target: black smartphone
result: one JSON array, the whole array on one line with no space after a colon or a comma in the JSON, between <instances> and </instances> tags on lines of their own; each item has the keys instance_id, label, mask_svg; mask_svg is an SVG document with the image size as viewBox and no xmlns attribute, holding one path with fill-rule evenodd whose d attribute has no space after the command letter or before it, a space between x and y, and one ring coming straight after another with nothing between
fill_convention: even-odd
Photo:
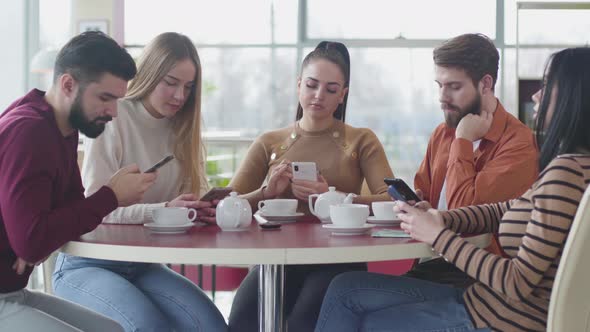
<instances>
[{"instance_id":1,"label":"black smartphone","mask_svg":"<svg viewBox=\"0 0 590 332\"><path fill-rule=\"evenodd\" d=\"M385 178L384 181L389 187L388 190L388 194L396 200L400 200L405 202L409 201L413 201L417 202L422 201L417 195L402 179L396 178Z\"/></svg>"},{"instance_id":2,"label":"black smartphone","mask_svg":"<svg viewBox=\"0 0 590 332\"><path fill-rule=\"evenodd\" d=\"M174 156L172 155L167 156L159 161L151 167L147 169L144 173L149 173L154 172L158 169L163 166L174 158Z\"/></svg>"},{"instance_id":3,"label":"black smartphone","mask_svg":"<svg viewBox=\"0 0 590 332\"><path fill-rule=\"evenodd\" d=\"M281 227L283 225L279 222L269 221L265 223L260 223L259 226L260 227L264 229L277 229Z\"/></svg>"},{"instance_id":4,"label":"black smartphone","mask_svg":"<svg viewBox=\"0 0 590 332\"><path fill-rule=\"evenodd\" d=\"M198 200L203 201L209 201L219 200L224 198L230 194L233 190L233 188L231 187L215 187L211 189Z\"/></svg>"}]
</instances>

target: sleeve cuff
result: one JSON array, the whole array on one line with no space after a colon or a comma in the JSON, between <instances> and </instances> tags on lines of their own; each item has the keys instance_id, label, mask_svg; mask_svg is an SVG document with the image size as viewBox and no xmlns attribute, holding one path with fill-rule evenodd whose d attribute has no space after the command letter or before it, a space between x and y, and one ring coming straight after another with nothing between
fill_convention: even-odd
<instances>
[{"instance_id":1,"label":"sleeve cuff","mask_svg":"<svg viewBox=\"0 0 590 332\"><path fill-rule=\"evenodd\" d=\"M95 205L95 207L103 217L104 217L113 211L118 207L118 202L117 198L115 194L111 188L107 186L102 186L98 191L91 195L93 201L99 203Z\"/></svg>"},{"instance_id":2,"label":"sleeve cuff","mask_svg":"<svg viewBox=\"0 0 590 332\"><path fill-rule=\"evenodd\" d=\"M446 228L450 229L452 227L450 227L452 219L452 215L448 211L440 211L441 216L442 216L445 227Z\"/></svg>"},{"instance_id":3,"label":"sleeve cuff","mask_svg":"<svg viewBox=\"0 0 590 332\"><path fill-rule=\"evenodd\" d=\"M265 199L263 196L263 190L266 186L259 188L247 195L246 196L246 197L250 204L253 212L257 210L258 208L258 202L259 202Z\"/></svg>"},{"instance_id":4,"label":"sleeve cuff","mask_svg":"<svg viewBox=\"0 0 590 332\"><path fill-rule=\"evenodd\" d=\"M473 143L467 139L461 138L455 138L451 144L448 163L450 164L456 160L465 159L472 161L474 157L473 150Z\"/></svg>"},{"instance_id":5,"label":"sleeve cuff","mask_svg":"<svg viewBox=\"0 0 590 332\"><path fill-rule=\"evenodd\" d=\"M446 254L444 253L445 249L449 247L449 242L452 241L452 240L455 235L456 234L449 229L445 227L439 234L435 240L432 245L433 250L438 253L442 255Z\"/></svg>"}]
</instances>

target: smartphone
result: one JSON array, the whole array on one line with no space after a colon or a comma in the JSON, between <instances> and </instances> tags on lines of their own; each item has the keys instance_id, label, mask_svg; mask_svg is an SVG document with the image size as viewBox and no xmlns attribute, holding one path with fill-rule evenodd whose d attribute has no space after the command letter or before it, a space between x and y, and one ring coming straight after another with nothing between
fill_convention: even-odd
<instances>
[{"instance_id":1,"label":"smartphone","mask_svg":"<svg viewBox=\"0 0 590 332\"><path fill-rule=\"evenodd\" d=\"M316 181L318 180L317 175L317 167L315 162L291 162L292 172L294 180L299 180Z\"/></svg>"},{"instance_id":2,"label":"smartphone","mask_svg":"<svg viewBox=\"0 0 590 332\"><path fill-rule=\"evenodd\" d=\"M385 178L384 181L389 187L388 190L388 194L396 200L400 200L405 202L409 201L413 201L417 202L422 201L417 195L402 179L396 178Z\"/></svg>"},{"instance_id":3,"label":"smartphone","mask_svg":"<svg viewBox=\"0 0 590 332\"><path fill-rule=\"evenodd\" d=\"M278 229L283 225L279 222L269 221L265 223L260 223L259 226L260 227L263 229Z\"/></svg>"},{"instance_id":4,"label":"smartphone","mask_svg":"<svg viewBox=\"0 0 590 332\"><path fill-rule=\"evenodd\" d=\"M382 229L381 229L376 231L372 232L371 236L374 237L380 237L399 238L410 238L411 236L403 231L402 230Z\"/></svg>"},{"instance_id":5,"label":"smartphone","mask_svg":"<svg viewBox=\"0 0 590 332\"><path fill-rule=\"evenodd\" d=\"M151 167L147 169L144 173L149 173L154 172L158 169L166 164L171 161L174 157L173 155L169 155L159 161Z\"/></svg>"},{"instance_id":6,"label":"smartphone","mask_svg":"<svg viewBox=\"0 0 590 332\"><path fill-rule=\"evenodd\" d=\"M233 187L215 187L211 189L198 200L203 201L211 201L218 200L222 199L227 196L233 191Z\"/></svg>"}]
</instances>

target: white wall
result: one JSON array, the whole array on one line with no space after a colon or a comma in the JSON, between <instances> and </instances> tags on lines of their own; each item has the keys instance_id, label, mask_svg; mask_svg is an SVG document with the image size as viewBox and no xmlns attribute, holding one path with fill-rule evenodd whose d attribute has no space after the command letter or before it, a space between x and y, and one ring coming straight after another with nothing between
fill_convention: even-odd
<instances>
[{"instance_id":1,"label":"white wall","mask_svg":"<svg viewBox=\"0 0 590 332\"><path fill-rule=\"evenodd\" d=\"M3 1L0 13L0 45L2 45L2 51L0 51L0 112L3 112L8 105L26 92L27 68L26 39L26 26L25 7L26 1L20 0L15 1Z\"/></svg>"}]
</instances>

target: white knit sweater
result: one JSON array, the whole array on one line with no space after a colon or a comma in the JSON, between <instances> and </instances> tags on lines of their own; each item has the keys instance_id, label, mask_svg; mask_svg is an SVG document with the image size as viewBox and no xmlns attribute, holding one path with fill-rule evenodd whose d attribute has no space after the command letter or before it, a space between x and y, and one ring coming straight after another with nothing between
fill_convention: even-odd
<instances>
[{"instance_id":1,"label":"white knit sweater","mask_svg":"<svg viewBox=\"0 0 590 332\"><path fill-rule=\"evenodd\" d=\"M106 125L104 133L96 139L84 138L84 160L82 168L82 177L87 196L95 192L102 186L107 183L113 174L122 167L135 163L143 172L165 156L172 154L172 144L174 138L170 119L157 119L150 115L141 102L121 99L118 104L118 116ZM103 222L110 223L136 224L152 221L152 210L177 197L182 183L180 176L180 166L178 161L175 159L158 170L158 177L155 183L144 195L142 202L128 207L120 207L104 218ZM207 181L204 174L201 174L201 195L207 191ZM204 156L200 161L204 163Z\"/></svg>"}]
</instances>

